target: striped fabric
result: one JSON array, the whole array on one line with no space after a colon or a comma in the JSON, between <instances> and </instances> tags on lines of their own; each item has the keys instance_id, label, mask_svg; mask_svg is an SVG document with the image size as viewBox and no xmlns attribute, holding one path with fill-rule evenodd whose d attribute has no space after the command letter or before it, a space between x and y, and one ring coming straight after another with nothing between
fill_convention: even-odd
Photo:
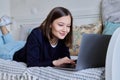
<instances>
[{"instance_id":1,"label":"striped fabric","mask_svg":"<svg viewBox=\"0 0 120 80\"><path fill-rule=\"evenodd\" d=\"M23 63L12 61L0 59L0 80L105 80L105 76L104 73L105 69L104 67L98 68L91 68L79 71L69 71L61 70L50 67L35 67L27 68L25 64Z\"/></svg>"}]
</instances>

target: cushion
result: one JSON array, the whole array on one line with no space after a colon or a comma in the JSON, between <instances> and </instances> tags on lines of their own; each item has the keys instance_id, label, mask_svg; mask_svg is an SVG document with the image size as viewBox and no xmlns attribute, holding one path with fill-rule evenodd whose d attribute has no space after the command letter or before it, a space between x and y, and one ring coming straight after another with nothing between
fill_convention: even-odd
<instances>
[{"instance_id":1,"label":"cushion","mask_svg":"<svg viewBox=\"0 0 120 80\"><path fill-rule=\"evenodd\" d=\"M24 24L20 26L20 31L19 40L27 41L26 40L29 34L32 30L34 28L39 26L39 24Z\"/></svg>"},{"instance_id":2,"label":"cushion","mask_svg":"<svg viewBox=\"0 0 120 80\"><path fill-rule=\"evenodd\" d=\"M102 8L101 9L103 22L108 21L116 22L120 22L120 0L102 0L102 7L101 5Z\"/></svg>"},{"instance_id":3,"label":"cushion","mask_svg":"<svg viewBox=\"0 0 120 80\"><path fill-rule=\"evenodd\" d=\"M78 69L95 68L98 67L105 67L106 54L107 52L109 42L111 38L111 35L107 35L95 34L83 34L82 41L81 39L80 51L78 55L78 62L79 64Z\"/></svg>"},{"instance_id":4,"label":"cushion","mask_svg":"<svg viewBox=\"0 0 120 80\"><path fill-rule=\"evenodd\" d=\"M116 23L108 21L105 21L104 29L103 30L102 34L111 35L112 35L117 28L120 27L120 23Z\"/></svg>"},{"instance_id":5,"label":"cushion","mask_svg":"<svg viewBox=\"0 0 120 80\"><path fill-rule=\"evenodd\" d=\"M100 21L95 23L89 24L78 26L74 26L73 29L73 48L70 49L70 54L73 55L78 55L80 44L83 32L84 33L91 34L89 33L97 34L101 34L102 30L102 25Z\"/></svg>"}]
</instances>

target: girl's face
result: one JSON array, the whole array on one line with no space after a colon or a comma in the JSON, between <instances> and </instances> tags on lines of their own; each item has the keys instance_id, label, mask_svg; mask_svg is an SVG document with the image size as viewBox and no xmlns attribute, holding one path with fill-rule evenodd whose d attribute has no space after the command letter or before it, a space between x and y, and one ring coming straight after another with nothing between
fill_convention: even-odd
<instances>
[{"instance_id":1,"label":"girl's face","mask_svg":"<svg viewBox=\"0 0 120 80\"><path fill-rule=\"evenodd\" d=\"M51 27L53 36L53 38L62 39L64 39L66 36L70 31L71 22L71 18L69 14L68 16L64 16L57 19L53 21L53 22L50 27Z\"/></svg>"}]
</instances>

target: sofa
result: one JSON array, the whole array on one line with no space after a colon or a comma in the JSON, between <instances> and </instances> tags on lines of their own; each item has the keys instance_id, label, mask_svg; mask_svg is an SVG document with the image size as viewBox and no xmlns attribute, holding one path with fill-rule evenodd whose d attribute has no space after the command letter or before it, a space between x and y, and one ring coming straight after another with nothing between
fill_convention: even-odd
<instances>
[{"instance_id":1,"label":"sofa","mask_svg":"<svg viewBox=\"0 0 120 80\"><path fill-rule=\"evenodd\" d=\"M105 67L103 66L104 67L89 68L78 71L69 71L56 69L52 67L30 67L28 68L25 63L21 62L19 62L8 60L0 59L0 80L104 80L105 78ZM84 33L89 34L101 34L102 30L102 25L100 21L97 22L92 24L83 25L79 26L74 25L73 30L73 48L70 49L71 58L73 59L77 59L81 42L82 36ZM21 25L20 28L21 35L19 37L20 40L26 40L27 35L28 36L32 29L36 27L36 25L28 24L30 25ZM23 33L24 35L21 34Z\"/></svg>"},{"instance_id":2,"label":"sofa","mask_svg":"<svg viewBox=\"0 0 120 80\"><path fill-rule=\"evenodd\" d=\"M28 68L25 63L21 62L19 62L8 60L0 59L0 80L118 80L120 79L118 73L119 75L119 71L120 72L118 68L120 67L118 60L119 62L119 48L120 44L119 46L120 34L120 28L118 28L113 34L110 40L108 48L106 57L105 66L102 67L90 68L85 69L77 71L69 71L56 69L52 67L30 67ZM77 57L75 56L71 56L72 59L74 59Z\"/></svg>"}]
</instances>

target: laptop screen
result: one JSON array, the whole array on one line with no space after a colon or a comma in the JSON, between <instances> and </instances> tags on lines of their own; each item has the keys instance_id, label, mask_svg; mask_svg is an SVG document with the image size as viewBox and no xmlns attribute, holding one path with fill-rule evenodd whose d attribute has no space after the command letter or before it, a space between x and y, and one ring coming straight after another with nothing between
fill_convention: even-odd
<instances>
[{"instance_id":1,"label":"laptop screen","mask_svg":"<svg viewBox=\"0 0 120 80\"><path fill-rule=\"evenodd\" d=\"M82 39L80 46L80 48L78 56L77 65L77 69L81 70L82 69L90 68L103 67L105 66L105 62L108 45L111 37L111 35L107 35L93 34L83 34Z\"/></svg>"}]
</instances>

